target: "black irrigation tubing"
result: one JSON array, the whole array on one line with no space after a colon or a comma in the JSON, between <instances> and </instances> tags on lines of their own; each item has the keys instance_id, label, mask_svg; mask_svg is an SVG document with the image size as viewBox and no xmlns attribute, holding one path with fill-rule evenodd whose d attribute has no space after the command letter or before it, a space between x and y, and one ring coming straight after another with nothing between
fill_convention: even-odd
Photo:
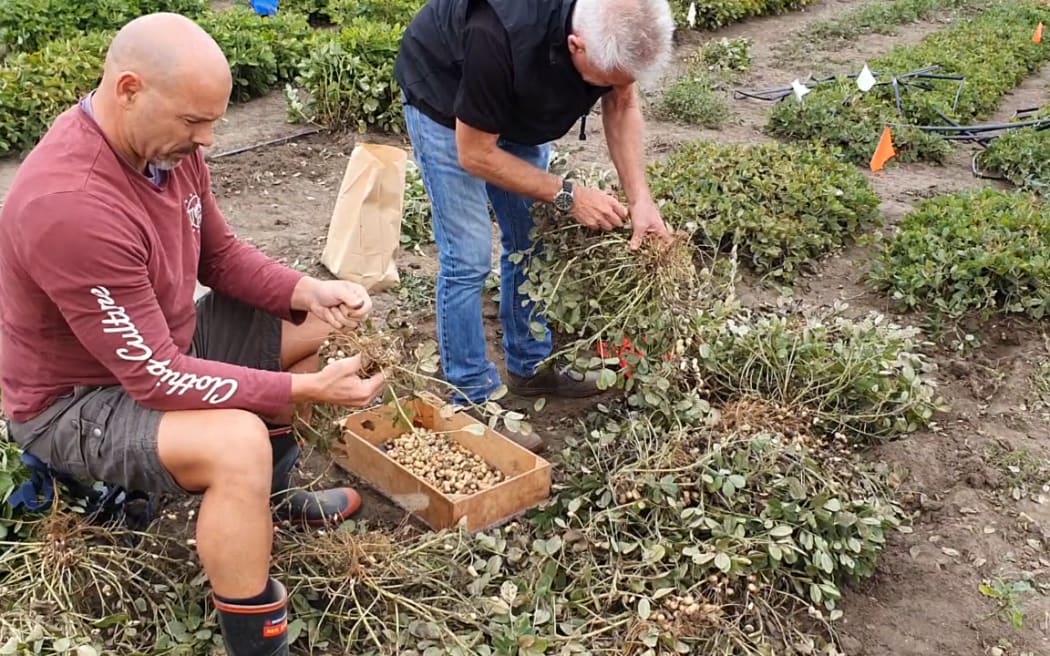
<instances>
[{"instance_id":1,"label":"black irrigation tubing","mask_svg":"<svg viewBox=\"0 0 1050 656\"><path fill-rule=\"evenodd\" d=\"M929 132L942 132L946 133L957 132L965 132L971 134L1006 131L1030 127L1038 131L1050 129L1050 117L1025 121L1019 121L1007 123L995 123L966 126L960 125L942 114L940 117L953 124L948 126L932 125L909 126L917 129Z\"/></svg>"},{"instance_id":2,"label":"black irrigation tubing","mask_svg":"<svg viewBox=\"0 0 1050 656\"><path fill-rule=\"evenodd\" d=\"M321 132L321 128L310 128L299 132L258 143L253 144L206 156L206 159L210 161L246 152L271 145L276 145Z\"/></svg>"},{"instance_id":3,"label":"black irrigation tubing","mask_svg":"<svg viewBox=\"0 0 1050 656\"><path fill-rule=\"evenodd\" d=\"M734 93L740 96L769 101L775 101L787 96L793 92L793 88L790 86L758 91L748 91L737 89ZM834 81L841 78L834 76L816 79L811 76L803 83L806 84L813 83L818 86L825 83Z\"/></svg>"},{"instance_id":4,"label":"black irrigation tubing","mask_svg":"<svg viewBox=\"0 0 1050 656\"><path fill-rule=\"evenodd\" d=\"M877 82L875 86L894 85L899 112L901 102L899 88L901 84L923 88L929 91L933 87L925 86L914 80L952 80L960 82L960 88L956 95L955 104L957 105L962 86L965 82L965 77L957 75L939 74L934 72L939 66L934 65L891 77L889 81ZM778 101L792 94L794 89L790 86L761 90L746 90L738 89L733 92L738 96L768 101ZM843 75L815 78L811 75L805 80L800 82L809 87L815 87L832 82L843 80L852 80L856 77ZM872 75L877 78L882 73L873 71Z\"/></svg>"},{"instance_id":5,"label":"black irrigation tubing","mask_svg":"<svg viewBox=\"0 0 1050 656\"><path fill-rule=\"evenodd\" d=\"M1014 118L1023 118L1031 116L1038 113L1043 110L1043 107L1037 107L1024 108L1015 110L1014 114Z\"/></svg>"},{"instance_id":6,"label":"black irrigation tubing","mask_svg":"<svg viewBox=\"0 0 1050 656\"><path fill-rule=\"evenodd\" d=\"M971 169L974 176L980 179L984 179L1002 181L1007 181L1007 179L1002 176L986 174L980 170L978 162L980 155L984 153L984 150L980 150L975 152L971 159Z\"/></svg>"},{"instance_id":7,"label":"black irrigation tubing","mask_svg":"<svg viewBox=\"0 0 1050 656\"><path fill-rule=\"evenodd\" d=\"M960 139L966 141L976 141L982 148L986 146L983 139L976 136L975 131L967 128L961 125L942 112L938 110L937 113L940 118L951 125L953 129L964 132L965 136L955 135Z\"/></svg>"}]
</instances>

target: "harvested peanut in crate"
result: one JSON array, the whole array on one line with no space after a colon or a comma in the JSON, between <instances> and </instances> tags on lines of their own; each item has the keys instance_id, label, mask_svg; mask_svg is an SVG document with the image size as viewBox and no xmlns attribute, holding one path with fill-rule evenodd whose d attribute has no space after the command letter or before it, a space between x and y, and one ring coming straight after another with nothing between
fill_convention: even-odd
<instances>
[{"instance_id":1,"label":"harvested peanut in crate","mask_svg":"<svg viewBox=\"0 0 1050 656\"><path fill-rule=\"evenodd\" d=\"M421 427L414 427L412 431L403 434L386 443L386 455L446 495L469 495L493 486L505 480L503 473L492 467L476 454L472 453L447 436Z\"/></svg>"}]
</instances>

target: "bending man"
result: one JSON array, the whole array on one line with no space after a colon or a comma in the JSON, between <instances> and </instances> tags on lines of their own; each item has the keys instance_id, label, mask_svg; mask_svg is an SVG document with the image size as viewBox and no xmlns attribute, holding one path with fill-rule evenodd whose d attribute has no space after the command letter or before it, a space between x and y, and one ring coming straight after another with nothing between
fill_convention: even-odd
<instances>
[{"instance_id":1,"label":"bending man","mask_svg":"<svg viewBox=\"0 0 1050 656\"><path fill-rule=\"evenodd\" d=\"M530 248L531 206L534 201L552 202L560 211L591 228L609 230L623 227L629 215L633 230L632 247L637 248L646 233L668 234L645 180L642 153L643 120L636 97L636 81L658 74L670 56L674 23L666 0L430 0L406 29L396 66L396 78L404 93L407 128L432 206L440 263L437 287L438 342L446 378L458 391L453 400L482 403L501 386L501 375L488 357L482 317L483 285L491 270L492 231L488 206L490 202L499 221L502 245L500 310L509 389L519 395L589 396L598 392L595 377L538 365L552 354L550 332L540 342L530 335L530 321L545 323L518 288L524 281L524 265L511 262L510 254ZM628 199L628 208L603 191L578 186L549 173L550 143L563 135L600 100L608 149ZM539 450L544 442L536 435L514 435L523 446Z\"/></svg>"},{"instance_id":2,"label":"bending man","mask_svg":"<svg viewBox=\"0 0 1050 656\"><path fill-rule=\"evenodd\" d=\"M319 281L281 265L235 237L217 205L201 148L212 146L214 125L225 113L233 84L229 64L217 43L191 20L171 13L136 18L119 31L110 45L100 86L59 117L19 169L0 215L0 303L3 339L0 385L11 437L27 451L67 475L145 492L203 494L197 524L197 549L213 590L227 652L232 656L287 655L285 587L268 576L274 523L270 493L287 491L299 448L289 431L294 405L323 402L360 407L380 395L384 378L359 379L357 356L320 369L315 352L331 328L351 326L369 313L371 302L363 287L340 281ZM346 518L361 505L353 489L284 495L281 516L313 523ZM196 280L214 290L194 303Z\"/></svg>"}]
</instances>

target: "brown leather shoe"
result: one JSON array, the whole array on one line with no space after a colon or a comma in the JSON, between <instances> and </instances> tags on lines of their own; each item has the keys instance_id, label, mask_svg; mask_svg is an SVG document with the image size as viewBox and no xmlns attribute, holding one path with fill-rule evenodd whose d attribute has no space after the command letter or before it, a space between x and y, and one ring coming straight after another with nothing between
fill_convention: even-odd
<instances>
[{"instance_id":1,"label":"brown leather shoe","mask_svg":"<svg viewBox=\"0 0 1050 656\"><path fill-rule=\"evenodd\" d=\"M507 381L507 387L514 394L525 397L550 396L565 398L584 398L601 394L602 390L598 387L599 371L579 372L569 367L560 369L544 368L533 376L528 378L521 377L508 372Z\"/></svg>"},{"instance_id":2,"label":"brown leather shoe","mask_svg":"<svg viewBox=\"0 0 1050 656\"><path fill-rule=\"evenodd\" d=\"M534 453L538 454L544 452L547 447L546 443L534 430L527 434L520 432L511 430L504 425L497 426L497 431L520 446Z\"/></svg>"},{"instance_id":3,"label":"brown leather shoe","mask_svg":"<svg viewBox=\"0 0 1050 656\"><path fill-rule=\"evenodd\" d=\"M534 430L526 434L518 431L513 431L503 424L497 424L496 431L522 447L534 453L539 454L546 450L547 446L546 442ZM470 406L458 406L459 411L464 412L485 425L488 425L488 420L477 408Z\"/></svg>"}]
</instances>

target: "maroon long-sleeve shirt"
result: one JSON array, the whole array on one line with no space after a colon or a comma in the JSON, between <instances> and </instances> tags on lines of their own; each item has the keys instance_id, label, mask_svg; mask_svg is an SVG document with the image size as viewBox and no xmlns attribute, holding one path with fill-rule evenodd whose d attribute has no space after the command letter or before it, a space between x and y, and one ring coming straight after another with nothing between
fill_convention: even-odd
<instances>
[{"instance_id":1,"label":"maroon long-sleeve shirt","mask_svg":"<svg viewBox=\"0 0 1050 656\"><path fill-rule=\"evenodd\" d=\"M17 422L27 421L75 386L121 385L142 406L163 410L238 408L270 415L291 404L291 374L257 370L188 356L196 323L194 295L196 282L298 324L306 314L290 310L291 294L302 274L273 261L256 248L237 239L214 200L208 167L198 151L159 183L136 170L112 149L92 117L79 105L64 112L19 169L0 213L0 384L3 412Z\"/></svg>"}]
</instances>

